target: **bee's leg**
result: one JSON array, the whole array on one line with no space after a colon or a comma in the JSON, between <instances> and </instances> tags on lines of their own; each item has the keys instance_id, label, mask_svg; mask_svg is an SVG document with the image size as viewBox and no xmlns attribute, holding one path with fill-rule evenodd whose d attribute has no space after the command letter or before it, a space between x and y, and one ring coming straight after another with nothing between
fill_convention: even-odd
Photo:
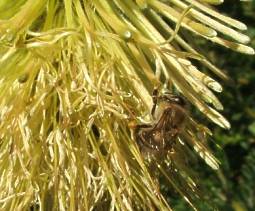
<instances>
[{"instance_id":1,"label":"bee's leg","mask_svg":"<svg viewBox=\"0 0 255 211\"><path fill-rule=\"evenodd\" d=\"M154 88L152 95L153 105L151 112L152 116L154 117L157 104L158 100L158 96L159 98L158 93L158 88Z\"/></svg>"},{"instance_id":2,"label":"bee's leg","mask_svg":"<svg viewBox=\"0 0 255 211\"><path fill-rule=\"evenodd\" d=\"M151 125L149 124L139 124L135 126L137 130L148 128L151 128Z\"/></svg>"},{"instance_id":3,"label":"bee's leg","mask_svg":"<svg viewBox=\"0 0 255 211\"><path fill-rule=\"evenodd\" d=\"M144 128L140 129L142 130L137 130L136 135L136 141L140 148L141 149L147 148L148 149L155 150L159 150L160 148L157 143L156 144L153 136L153 132L148 128L148 125L146 125L148 129L147 130L143 130L147 128Z\"/></svg>"},{"instance_id":4,"label":"bee's leg","mask_svg":"<svg viewBox=\"0 0 255 211\"><path fill-rule=\"evenodd\" d=\"M133 135L135 136L133 136L135 139L137 143L141 138L141 131L145 129L150 127L150 125L144 124L139 124L141 125L137 125L133 126Z\"/></svg>"},{"instance_id":5,"label":"bee's leg","mask_svg":"<svg viewBox=\"0 0 255 211\"><path fill-rule=\"evenodd\" d=\"M148 135L145 133L141 132L138 136L137 142L138 144L141 148L142 150L145 146L145 148L153 150L157 150L157 149L152 140L151 139L150 135Z\"/></svg>"}]
</instances>

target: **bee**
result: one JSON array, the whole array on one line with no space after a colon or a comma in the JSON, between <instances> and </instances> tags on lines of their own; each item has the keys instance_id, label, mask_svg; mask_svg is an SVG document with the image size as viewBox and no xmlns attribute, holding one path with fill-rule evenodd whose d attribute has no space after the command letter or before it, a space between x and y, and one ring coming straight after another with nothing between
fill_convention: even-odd
<instances>
[{"instance_id":1,"label":"bee","mask_svg":"<svg viewBox=\"0 0 255 211\"><path fill-rule=\"evenodd\" d=\"M153 106L151 112L153 119L152 123L143 124L139 124L135 126L134 131L134 137L141 151L145 151L150 153L165 152L172 150L178 136L184 128L187 117L187 104L185 100L180 96L169 93L165 93L159 96L158 90L154 89L152 96L153 102Z\"/></svg>"}]
</instances>

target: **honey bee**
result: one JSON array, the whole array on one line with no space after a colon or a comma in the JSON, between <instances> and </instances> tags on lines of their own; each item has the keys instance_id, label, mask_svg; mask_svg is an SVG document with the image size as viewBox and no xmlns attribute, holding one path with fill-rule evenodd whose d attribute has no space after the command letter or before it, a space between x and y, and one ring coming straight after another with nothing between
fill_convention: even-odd
<instances>
[{"instance_id":1,"label":"honey bee","mask_svg":"<svg viewBox=\"0 0 255 211\"><path fill-rule=\"evenodd\" d=\"M187 118L187 104L185 100L180 96L168 93L162 94L164 95L159 95L158 91L159 90L155 89L152 94L153 102L153 106L151 112L153 119L154 119L151 123L136 125L134 129L134 137L141 151L149 153L166 152L173 149L173 145L176 143L176 139L183 129Z\"/></svg>"}]
</instances>

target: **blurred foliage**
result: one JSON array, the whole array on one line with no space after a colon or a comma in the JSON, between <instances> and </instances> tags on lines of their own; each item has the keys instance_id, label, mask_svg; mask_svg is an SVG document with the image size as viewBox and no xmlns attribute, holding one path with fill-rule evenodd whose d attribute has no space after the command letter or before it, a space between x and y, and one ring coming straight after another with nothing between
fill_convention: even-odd
<instances>
[{"instance_id":1,"label":"blurred foliage","mask_svg":"<svg viewBox=\"0 0 255 211\"><path fill-rule=\"evenodd\" d=\"M255 60L253 56L242 55L220 47L206 43L200 43L203 50L209 52L210 59L226 72L230 76L232 81L224 82L224 91L219 97L224 106L224 115L228 118L232 125L231 129L227 131L212 125L214 133L213 141L217 144L216 148L217 156L221 161L221 171L213 172L208 167L202 164L192 167L203 173L200 178L200 182L204 192L207 196L212 205L211 206L201 201L197 204L199 210L209 210L246 211L255 210L255 184L254 180L255 176L255 91ZM220 11L230 16L242 21L248 25L248 29L247 33L251 39L251 46L255 47L255 0L251 2L247 3L238 2L234 0L226 0L224 4L218 7ZM163 191L168 191L169 201L174 205L174 210L178 211L187 210L191 210L179 196L170 192L167 187L162 187Z\"/></svg>"}]
</instances>

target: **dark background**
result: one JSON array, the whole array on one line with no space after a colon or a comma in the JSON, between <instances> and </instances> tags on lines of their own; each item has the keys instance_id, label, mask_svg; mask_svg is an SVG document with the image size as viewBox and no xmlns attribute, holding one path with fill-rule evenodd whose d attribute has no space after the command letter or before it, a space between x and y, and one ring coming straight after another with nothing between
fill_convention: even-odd
<instances>
[{"instance_id":1,"label":"dark background","mask_svg":"<svg viewBox=\"0 0 255 211\"><path fill-rule=\"evenodd\" d=\"M196 205L199 210L216 210L236 211L255 210L255 57L234 52L204 41L199 41L199 45L204 51L212 62L225 71L231 77L232 81L227 82L219 79L224 88L223 92L217 95L224 106L223 114L230 122L232 126L230 130L224 130L212 124L210 127L214 133L212 147L217 157L221 162L221 171L213 171L208 167L202 164L192 167L198 172L200 185L204 187L205 197L211 203L211 207L208 203L199 200ZM251 2L242 2L235 0L225 0L224 4L217 7L222 13L244 22L249 27L245 33L252 39L249 45L255 48L255 0ZM168 193L168 199L174 210L178 211L187 210L192 210L180 196Z\"/></svg>"}]
</instances>

